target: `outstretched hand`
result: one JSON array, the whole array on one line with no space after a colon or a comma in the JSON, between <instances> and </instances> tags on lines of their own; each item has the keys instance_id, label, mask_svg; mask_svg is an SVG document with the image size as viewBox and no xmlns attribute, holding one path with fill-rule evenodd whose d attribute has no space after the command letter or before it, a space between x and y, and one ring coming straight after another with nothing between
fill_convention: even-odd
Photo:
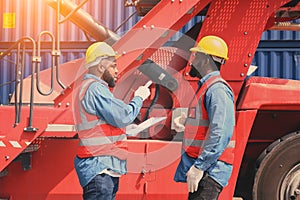
<instances>
[{"instance_id":1,"label":"outstretched hand","mask_svg":"<svg viewBox=\"0 0 300 200\"><path fill-rule=\"evenodd\" d=\"M134 96L138 96L142 98L143 101L149 97L150 95L150 91L148 87L144 86L141 86L135 91Z\"/></svg>"}]
</instances>

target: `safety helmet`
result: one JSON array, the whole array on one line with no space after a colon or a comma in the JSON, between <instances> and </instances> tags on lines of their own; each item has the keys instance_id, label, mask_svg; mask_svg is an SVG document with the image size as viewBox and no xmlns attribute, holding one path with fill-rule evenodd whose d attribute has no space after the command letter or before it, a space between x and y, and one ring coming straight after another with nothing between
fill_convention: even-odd
<instances>
[{"instance_id":1,"label":"safety helmet","mask_svg":"<svg viewBox=\"0 0 300 200\"><path fill-rule=\"evenodd\" d=\"M190 51L195 52L200 52L214 56L221 58L225 59L223 60L228 60L228 47L225 41L221 38L217 36L215 36L209 35L211 36L206 36L201 39L196 47L191 48Z\"/></svg>"},{"instance_id":2,"label":"safety helmet","mask_svg":"<svg viewBox=\"0 0 300 200\"><path fill-rule=\"evenodd\" d=\"M113 57L117 58L117 54L116 53L111 46L104 42L96 42L89 46L86 52L85 62L86 68L88 68L96 65L100 62L103 57Z\"/></svg>"}]
</instances>

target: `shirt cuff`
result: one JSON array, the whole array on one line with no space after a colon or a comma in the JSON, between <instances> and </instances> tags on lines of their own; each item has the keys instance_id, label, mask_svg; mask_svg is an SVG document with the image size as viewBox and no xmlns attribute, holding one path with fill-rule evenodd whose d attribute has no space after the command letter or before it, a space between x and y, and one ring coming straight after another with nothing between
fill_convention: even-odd
<instances>
[{"instance_id":1,"label":"shirt cuff","mask_svg":"<svg viewBox=\"0 0 300 200\"><path fill-rule=\"evenodd\" d=\"M140 107L142 106L143 102L143 101L142 97L138 96L136 96L131 100L134 101L136 104L137 105Z\"/></svg>"},{"instance_id":2,"label":"shirt cuff","mask_svg":"<svg viewBox=\"0 0 300 200\"><path fill-rule=\"evenodd\" d=\"M195 167L203 171L207 171L207 170L211 165L211 164L203 162L203 161L196 160L194 164Z\"/></svg>"}]
</instances>

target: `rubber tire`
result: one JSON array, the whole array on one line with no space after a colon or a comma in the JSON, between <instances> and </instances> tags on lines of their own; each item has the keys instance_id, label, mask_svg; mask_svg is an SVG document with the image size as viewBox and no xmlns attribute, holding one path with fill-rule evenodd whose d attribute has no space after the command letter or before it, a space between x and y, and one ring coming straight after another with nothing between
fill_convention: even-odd
<instances>
[{"instance_id":1,"label":"rubber tire","mask_svg":"<svg viewBox=\"0 0 300 200\"><path fill-rule=\"evenodd\" d=\"M258 159L257 168L254 180L252 195L253 200L284 200L280 198L280 190L282 181L288 172L296 165L300 163L300 132L295 132L290 134L289 134L278 140L274 142L262 153Z\"/></svg>"}]
</instances>

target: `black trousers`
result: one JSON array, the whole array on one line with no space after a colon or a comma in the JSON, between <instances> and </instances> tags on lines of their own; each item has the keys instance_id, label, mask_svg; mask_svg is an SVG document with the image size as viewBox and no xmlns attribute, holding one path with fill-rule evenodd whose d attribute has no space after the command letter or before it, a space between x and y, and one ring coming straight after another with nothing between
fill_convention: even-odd
<instances>
[{"instance_id":1,"label":"black trousers","mask_svg":"<svg viewBox=\"0 0 300 200\"><path fill-rule=\"evenodd\" d=\"M205 175L200 181L198 186L198 190L193 193L189 193L188 200L217 200L219 195L223 188L222 186L211 178L209 176Z\"/></svg>"}]
</instances>

